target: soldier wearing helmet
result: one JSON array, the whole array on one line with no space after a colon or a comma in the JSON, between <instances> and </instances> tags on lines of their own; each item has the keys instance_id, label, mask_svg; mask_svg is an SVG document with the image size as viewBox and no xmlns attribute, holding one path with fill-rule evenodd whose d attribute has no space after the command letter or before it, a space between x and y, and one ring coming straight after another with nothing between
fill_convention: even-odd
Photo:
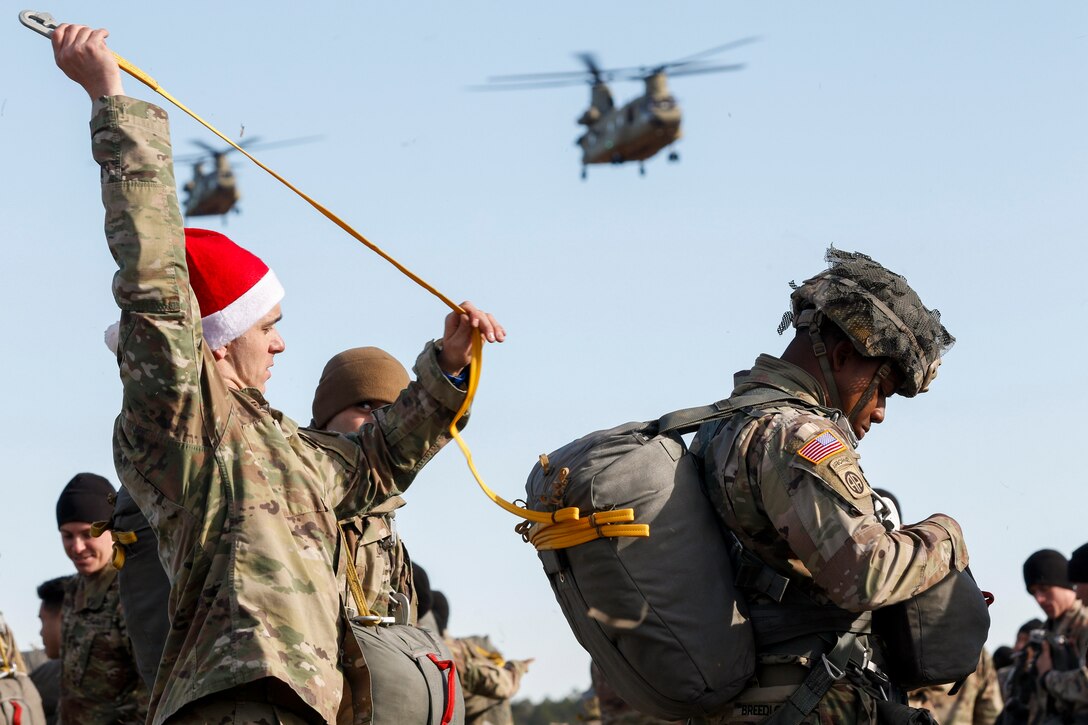
<instances>
[{"instance_id":1,"label":"soldier wearing helmet","mask_svg":"<svg viewBox=\"0 0 1088 725\"><path fill-rule=\"evenodd\" d=\"M926 308L907 282L866 255L829 249L827 270L795 287L780 333L792 325L796 334L780 357L761 355L751 369L736 374L733 397L782 395L782 400L752 404L733 417L703 425L691 447L703 462L711 502L736 540L738 582L750 606L757 645L757 678L715 723L874 723L898 697L880 666L885 655L871 632L871 611L914 597L968 564L968 554L959 524L947 515L935 514L917 524L895 527L887 518L887 506L872 492L855 451L860 439L885 418L886 399L896 393L909 398L927 390L954 339L942 325L937 311ZM928 712L903 710L901 714L927 722Z\"/></svg>"}]
</instances>

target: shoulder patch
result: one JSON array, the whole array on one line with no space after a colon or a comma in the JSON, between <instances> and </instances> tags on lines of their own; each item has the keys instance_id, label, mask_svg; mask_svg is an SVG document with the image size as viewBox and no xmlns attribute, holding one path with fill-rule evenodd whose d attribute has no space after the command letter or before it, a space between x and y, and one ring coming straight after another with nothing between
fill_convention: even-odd
<instances>
[{"instance_id":1,"label":"shoulder patch","mask_svg":"<svg viewBox=\"0 0 1088 725\"><path fill-rule=\"evenodd\" d=\"M797 455L809 461L814 464L818 464L831 456L846 450L846 446L829 428L810 438L797 452Z\"/></svg>"}]
</instances>

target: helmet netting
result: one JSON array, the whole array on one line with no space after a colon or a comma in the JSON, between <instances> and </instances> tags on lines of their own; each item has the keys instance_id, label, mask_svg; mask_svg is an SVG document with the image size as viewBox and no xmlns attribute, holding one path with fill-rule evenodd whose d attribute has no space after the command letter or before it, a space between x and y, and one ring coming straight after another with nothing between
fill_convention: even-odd
<instances>
[{"instance_id":1,"label":"helmet netting","mask_svg":"<svg viewBox=\"0 0 1088 725\"><path fill-rule=\"evenodd\" d=\"M832 247L826 253L827 270L797 286L791 296L794 321L804 308L814 307L843 331L861 354L870 357L888 357L895 363L904 380L897 393L911 397L924 390L933 375L941 357L951 349L956 340L941 323L939 311L927 309L905 278L888 270L867 255L839 250Z\"/></svg>"}]
</instances>

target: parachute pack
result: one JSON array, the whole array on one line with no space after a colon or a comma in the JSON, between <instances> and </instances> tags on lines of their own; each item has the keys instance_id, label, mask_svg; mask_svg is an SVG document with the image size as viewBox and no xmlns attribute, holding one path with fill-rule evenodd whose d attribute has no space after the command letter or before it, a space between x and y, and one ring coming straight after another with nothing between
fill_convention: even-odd
<instances>
[{"instance_id":1,"label":"parachute pack","mask_svg":"<svg viewBox=\"0 0 1088 725\"><path fill-rule=\"evenodd\" d=\"M538 555L572 631L619 696L641 712L665 719L698 718L720 713L748 684L756 670L755 632L749 607L736 583L739 572L746 584L765 592L789 582L765 566L750 567L751 552L737 552L735 538L722 525L704 491L699 462L680 437L705 423L730 417L738 410L793 400L785 393L765 388L710 405L676 411L650 422L634 422L589 434L542 457L526 482L527 508L550 513L571 506L588 513L634 508L636 523L650 525L649 538L603 537L564 548L538 550ZM957 571L932 593L889 608L879 627L900 653L917 661L900 669L913 686L953 682L975 670L989 623L983 598L970 576ZM780 581L759 583L764 574Z\"/></svg>"},{"instance_id":2,"label":"parachute pack","mask_svg":"<svg viewBox=\"0 0 1088 725\"><path fill-rule=\"evenodd\" d=\"M526 483L527 508L544 512L571 506L593 512L632 507L638 522L651 526L649 538L601 538L565 549L537 551L554 592L575 635L619 695L636 709L665 720L713 714L737 696L755 672L754 640L745 602L736 590L728 543L702 487L700 471L680 435L708 421L728 417L738 408L788 398L777 390L670 413L655 421L630 423L587 435L540 459Z\"/></svg>"}]
</instances>

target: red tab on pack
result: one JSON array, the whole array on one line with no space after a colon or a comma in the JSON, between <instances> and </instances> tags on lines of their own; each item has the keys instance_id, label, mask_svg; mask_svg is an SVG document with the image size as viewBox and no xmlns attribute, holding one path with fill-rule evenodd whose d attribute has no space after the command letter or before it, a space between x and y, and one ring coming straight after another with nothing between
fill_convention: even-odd
<instances>
[{"instance_id":1,"label":"red tab on pack","mask_svg":"<svg viewBox=\"0 0 1088 725\"><path fill-rule=\"evenodd\" d=\"M809 440L798 452L798 455L815 464L819 463L829 457L844 450L846 445L828 429Z\"/></svg>"}]
</instances>

